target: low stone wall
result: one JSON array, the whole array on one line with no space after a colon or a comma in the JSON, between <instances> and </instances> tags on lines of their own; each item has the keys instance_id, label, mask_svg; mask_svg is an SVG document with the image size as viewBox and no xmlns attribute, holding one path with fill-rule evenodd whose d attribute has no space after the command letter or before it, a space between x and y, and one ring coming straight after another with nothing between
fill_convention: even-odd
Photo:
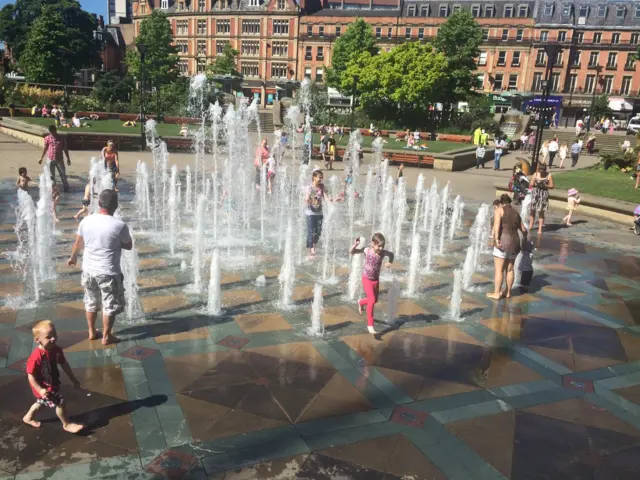
<instances>
[{"instance_id":1,"label":"low stone wall","mask_svg":"<svg viewBox=\"0 0 640 480\"><path fill-rule=\"evenodd\" d=\"M581 202L575 214L576 217L583 215L611 221L629 226L633 226L633 212L636 205L629 202L586 194L581 194ZM558 193L553 190L549 192L549 204L550 208L566 211L567 203L567 199L566 192ZM508 189L507 185L500 183L494 184L497 197L505 193L511 194Z\"/></svg>"}]
</instances>

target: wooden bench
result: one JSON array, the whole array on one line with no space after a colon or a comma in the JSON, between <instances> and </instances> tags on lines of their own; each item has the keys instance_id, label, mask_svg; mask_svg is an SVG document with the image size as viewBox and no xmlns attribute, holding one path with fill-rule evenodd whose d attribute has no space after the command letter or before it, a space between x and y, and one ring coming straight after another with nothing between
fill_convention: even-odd
<instances>
[{"instance_id":1,"label":"wooden bench","mask_svg":"<svg viewBox=\"0 0 640 480\"><path fill-rule=\"evenodd\" d=\"M177 117L165 116L164 118L164 122L170 124L197 124L201 123L201 119L190 117Z\"/></svg>"},{"instance_id":2,"label":"wooden bench","mask_svg":"<svg viewBox=\"0 0 640 480\"><path fill-rule=\"evenodd\" d=\"M394 152L387 152L386 155L389 160L390 164L394 165L402 163L418 167L423 166L433 166L434 162L434 157L430 155L414 153Z\"/></svg>"},{"instance_id":3,"label":"wooden bench","mask_svg":"<svg viewBox=\"0 0 640 480\"><path fill-rule=\"evenodd\" d=\"M176 151L191 152L193 148L193 141L191 138L179 137L167 137L162 139L167 143L167 147L169 151Z\"/></svg>"}]
</instances>

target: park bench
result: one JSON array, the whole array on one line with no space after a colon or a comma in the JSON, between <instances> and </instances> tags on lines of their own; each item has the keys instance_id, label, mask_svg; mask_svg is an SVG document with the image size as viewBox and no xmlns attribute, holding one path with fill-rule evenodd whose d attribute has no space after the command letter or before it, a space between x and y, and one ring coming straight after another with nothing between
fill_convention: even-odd
<instances>
[{"instance_id":1,"label":"park bench","mask_svg":"<svg viewBox=\"0 0 640 480\"><path fill-rule=\"evenodd\" d=\"M201 123L201 119L190 117L176 117L166 116L164 117L164 121L165 123L174 124L197 124Z\"/></svg>"},{"instance_id":2,"label":"park bench","mask_svg":"<svg viewBox=\"0 0 640 480\"><path fill-rule=\"evenodd\" d=\"M193 148L193 141L191 138L179 137L167 137L163 139L167 144L167 148L171 151L176 151L191 152Z\"/></svg>"},{"instance_id":3,"label":"park bench","mask_svg":"<svg viewBox=\"0 0 640 480\"><path fill-rule=\"evenodd\" d=\"M434 157L430 155L419 154L415 153L395 152L387 152L386 155L389 160L390 164L396 165L397 164L404 163L405 165L418 166L416 167L427 166L433 166L434 162Z\"/></svg>"}]
</instances>

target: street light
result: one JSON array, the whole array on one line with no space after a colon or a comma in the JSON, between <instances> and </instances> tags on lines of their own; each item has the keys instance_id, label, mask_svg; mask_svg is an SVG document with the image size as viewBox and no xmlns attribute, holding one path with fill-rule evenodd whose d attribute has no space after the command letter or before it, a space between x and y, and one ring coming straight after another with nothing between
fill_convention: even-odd
<instances>
[{"instance_id":1,"label":"street light","mask_svg":"<svg viewBox=\"0 0 640 480\"><path fill-rule=\"evenodd\" d=\"M540 150L541 146L549 95L551 88L551 80L554 66L557 60L558 53L563 49L559 44L550 44L543 46L547 57L547 63L544 80L541 82L542 88L542 106L540 110L539 115L533 154L531 167L534 172L537 170Z\"/></svg>"},{"instance_id":2,"label":"street light","mask_svg":"<svg viewBox=\"0 0 640 480\"><path fill-rule=\"evenodd\" d=\"M146 141L144 129L144 121L145 117L144 108L144 62L146 53L148 48L145 44L137 43L136 45L138 50L140 54L140 114L141 136L141 150L144 151L146 146Z\"/></svg>"},{"instance_id":3,"label":"street light","mask_svg":"<svg viewBox=\"0 0 640 480\"><path fill-rule=\"evenodd\" d=\"M589 116L586 127L587 132L590 132L590 127L592 120L595 103L595 99L597 87L599 83L599 76L602 70L602 66L598 64L595 68L596 74L595 83L593 87L592 97L590 109Z\"/></svg>"}]
</instances>

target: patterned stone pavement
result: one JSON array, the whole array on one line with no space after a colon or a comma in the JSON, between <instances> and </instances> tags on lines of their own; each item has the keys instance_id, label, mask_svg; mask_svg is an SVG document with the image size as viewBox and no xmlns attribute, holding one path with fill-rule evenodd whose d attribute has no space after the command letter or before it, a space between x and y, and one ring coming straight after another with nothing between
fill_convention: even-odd
<instances>
[{"instance_id":1,"label":"patterned stone pavement","mask_svg":"<svg viewBox=\"0 0 640 480\"><path fill-rule=\"evenodd\" d=\"M341 300L348 270L341 269L340 284L325 287L324 338L308 336L309 311L315 272L311 266L298 270L295 309L282 311L275 306L280 255L270 251L257 266L223 273L223 317L210 317L202 313L203 297L188 293L189 273L179 270L180 258L170 258L164 247L138 236L141 272L139 280L146 322L130 324L119 318L116 329L123 342L106 348L87 340L78 270L64 266L76 226L71 218L80 200L77 193L61 204L58 243L58 279L46 286L44 300L31 308L0 307L0 479L76 478L303 479L598 479L638 479L640 464L640 260L636 256L569 238L561 232L547 232L537 245L534 283L529 293L495 303L483 297L491 273L489 267L475 276L477 290L463 296L464 321L455 324L444 317L451 285L451 267L462 260L464 240L451 247L455 254L440 260L435 274L425 278L418 298L399 301L399 321L375 338L365 332L365 323L354 305ZM32 400L23 365L33 347L30 326L44 317L56 322L60 344L82 385L77 391L65 380L63 388L72 417L89 425L82 435L65 434L51 412L42 415L42 428L31 429L20 421ZM0 251L14 248L12 196L1 198ZM9 306L24 288L4 258L0 262L0 292ZM255 287L254 279L264 273L267 285ZM385 312L387 296L383 291L378 312ZM404 276L401 261L395 272Z\"/></svg>"}]
</instances>

